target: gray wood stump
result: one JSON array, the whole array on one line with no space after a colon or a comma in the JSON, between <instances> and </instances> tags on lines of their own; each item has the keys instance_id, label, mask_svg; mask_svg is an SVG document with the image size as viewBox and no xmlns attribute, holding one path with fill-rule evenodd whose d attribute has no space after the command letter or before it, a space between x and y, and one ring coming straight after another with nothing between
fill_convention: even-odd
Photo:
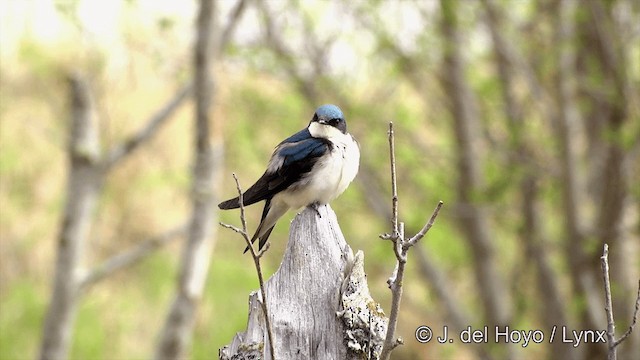
<instances>
[{"instance_id":1,"label":"gray wood stump","mask_svg":"<svg viewBox=\"0 0 640 360\"><path fill-rule=\"evenodd\" d=\"M295 359L378 359L386 333L388 321L379 305L370 296L364 269L364 254L360 251L354 256L341 231L333 211L328 205L319 207L320 218L314 209L307 208L294 219L291 225L289 240L280 268L265 284L265 290L274 339L275 356L277 360ZM236 335L230 344L220 349L219 356L220 360L259 359L271 359L263 312L259 302L262 301L259 291L253 291L249 298L249 319L246 331Z\"/></svg>"}]
</instances>

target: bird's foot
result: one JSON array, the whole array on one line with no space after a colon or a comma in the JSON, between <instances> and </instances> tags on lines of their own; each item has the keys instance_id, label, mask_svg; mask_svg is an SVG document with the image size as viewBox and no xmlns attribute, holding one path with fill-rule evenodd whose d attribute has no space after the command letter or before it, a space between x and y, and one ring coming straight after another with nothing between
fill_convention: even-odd
<instances>
[{"instance_id":1,"label":"bird's foot","mask_svg":"<svg viewBox=\"0 0 640 360\"><path fill-rule=\"evenodd\" d=\"M314 202L309 205L310 209L311 208L315 211L320 218L322 218L322 216L320 212L319 211L319 207L322 205L318 202Z\"/></svg>"}]
</instances>

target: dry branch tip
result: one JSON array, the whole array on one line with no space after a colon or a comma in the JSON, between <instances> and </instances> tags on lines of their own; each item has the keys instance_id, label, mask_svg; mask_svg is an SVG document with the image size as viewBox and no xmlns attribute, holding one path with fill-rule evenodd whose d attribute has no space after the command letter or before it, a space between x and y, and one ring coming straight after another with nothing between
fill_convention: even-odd
<instances>
[{"instance_id":1,"label":"dry branch tip","mask_svg":"<svg viewBox=\"0 0 640 360\"><path fill-rule=\"evenodd\" d=\"M270 247L270 243L268 243L257 253L247 233L247 224L245 216L245 210L243 200L243 193L238 178L235 173L231 173L235 181L238 194L240 213L240 217L242 225L242 229L220 222L222 226L230 229L242 235L248 247L254 263L258 277L260 287L260 291L262 299L261 306L264 314L268 337L271 359L275 360L273 337L271 325L268 313L265 288L262 271L260 263L260 259Z\"/></svg>"}]
</instances>

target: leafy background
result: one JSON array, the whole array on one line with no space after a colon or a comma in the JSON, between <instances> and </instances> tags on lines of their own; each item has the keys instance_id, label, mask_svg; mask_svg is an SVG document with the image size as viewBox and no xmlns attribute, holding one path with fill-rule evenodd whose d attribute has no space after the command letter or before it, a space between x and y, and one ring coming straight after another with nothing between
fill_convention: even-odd
<instances>
[{"instance_id":1,"label":"leafy background","mask_svg":"<svg viewBox=\"0 0 640 360\"><path fill-rule=\"evenodd\" d=\"M410 233L415 233L427 219L439 199L446 203L435 227L417 250L430 254L436 266L446 274L450 291L470 315L469 326L484 326L473 265L475 255L464 240L459 221L465 210L457 205L457 149L446 94L439 82L445 75L440 67L446 42L439 30L439 3L432 2L271 1L272 15L297 70L317 87L316 103L310 101L266 37L261 16L254 6L247 10L229 47L219 57L214 70L217 85L212 116L222 122L225 153L223 197L231 197L236 192L230 174L236 172L245 188L261 174L275 143L305 126L319 103L335 103L345 109L350 130L360 142L363 161L383 202L389 206L387 124L392 119L396 125L401 217ZM57 233L64 204L68 103L64 74L75 70L90 80L105 149L132 133L190 77L195 3L163 1L34 1L2 0L0 12L0 359L24 359L37 357L43 319L50 296ZM478 160L484 173L484 187L474 194L474 201L486 215L498 267L513 304L513 328L540 329L544 295L535 290L535 270L523 248L519 181L527 171L509 161L515 150L511 144L491 42L481 3L463 1L458 10L466 78L476 97L480 118L472 137L480 143ZM182 222L189 211L192 105L185 105L143 150L119 166L106 183L87 245L86 268L90 267L150 236ZM151 355L174 290L181 243L176 240L133 267L95 285L83 299L76 319L71 354L72 359L143 359ZM236 234L217 228L215 250L199 310L191 357L198 360L216 357L218 349L246 326L248 293L258 287L251 259L241 253L245 245ZM624 149L626 190L620 240L628 260L612 267L624 266L632 278L639 278L638 163L640 52L639 10L635 1L603 1L615 16L617 29L604 28L624 47L626 66L621 72L629 84L624 129L605 141L619 141ZM540 230L569 312L576 317L584 303L573 296L563 247L566 243L558 146L553 134L553 119L544 119L521 77L513 90L527 116L521 128L531 142L535 166L540 176ZM366 251L366 267L373 296L388 310L391 299L385 282L395 263L389 244L377 239L390 225L371 204L372 188L358 180L332 205L350 247ZM557 45L552 38L553 1L512 1L497 2L507 15L505 35L532 65L546 91L553 92L557 69L552 58L561 46L579 47L578 41ZM437 329L448 323L447 314L410 254L399 332L407 343L394 354L394 358L474 358L474 350L466 345L422 345L412 340L415 328L426 323ZM277 270L285 245L292 211L276 226L264 264L266 275ZM575 135L582 194L588 197L587 179L594 170L590 162L591 147L582 124ZM582 87L604 97L610 90L606 76L593 69L577 80ZM517 352L519 358L553 357L546 345L533 345ZM583 201L588 229L592 229L598 202ZM588 95L578 94L581 125L589 112ZM221 1L218 17L223 27L234 2ZM632 306L633 287L613 292ZM253 206L248 213L250 226L258 224L261 208ZM237 211L221 212L221 222L238 223ZM593 255L601 249L593 239L584 246ZM629 321L620 317L619 330Z\"/></svg>"}]
</instances>

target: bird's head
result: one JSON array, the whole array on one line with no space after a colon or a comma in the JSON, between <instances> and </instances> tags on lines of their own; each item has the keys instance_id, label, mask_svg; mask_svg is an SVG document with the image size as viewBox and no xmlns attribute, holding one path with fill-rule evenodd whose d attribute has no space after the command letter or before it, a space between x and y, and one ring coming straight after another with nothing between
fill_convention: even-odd
<instances>
[{"instance_id":1,"label":"bird's head","mask_svg":"<svg viewBox=\"0 0 640 360\"><path fill-rule=\"evenodd\" d=\"M339 135L338 132L345 135L347 132L347 127L344 115L339 107L331 104L328 104L318 107L309 125L309 130L314 137L319 137L330 138Z\"/></svg>"}]
</instances>

